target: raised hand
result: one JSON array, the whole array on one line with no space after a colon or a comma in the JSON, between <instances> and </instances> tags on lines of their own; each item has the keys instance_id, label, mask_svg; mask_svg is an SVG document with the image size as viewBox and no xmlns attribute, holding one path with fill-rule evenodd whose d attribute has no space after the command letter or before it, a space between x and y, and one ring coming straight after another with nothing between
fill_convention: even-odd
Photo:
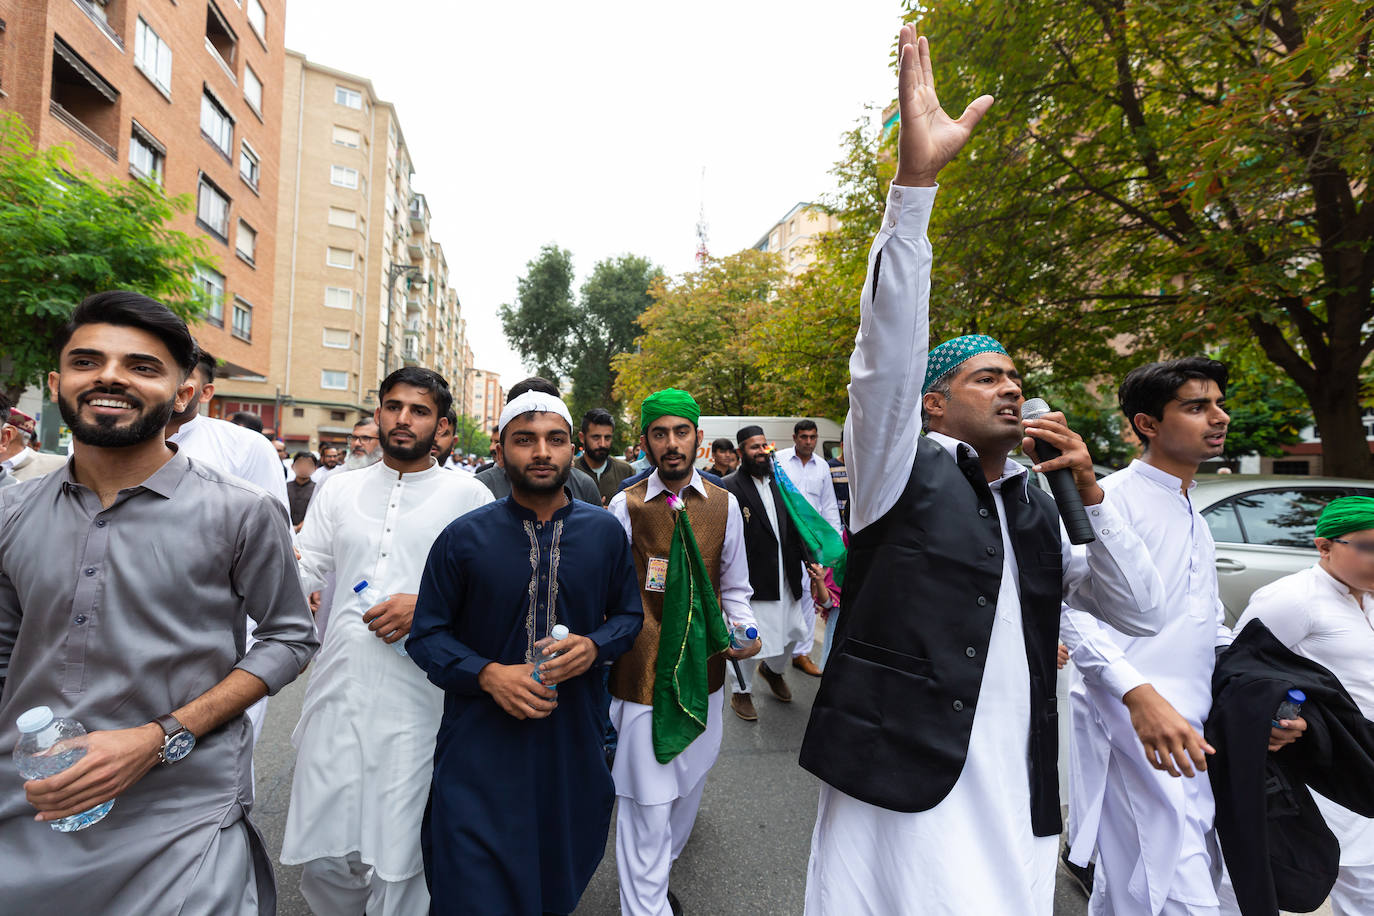
<instances>
[{"instance_id":1,"label":"raised hand","mask_svg":"<svg viewBox=\"0 0 1374 916\"><path fill-rule=\"evenodd\" d=\"M970 103L958 120L951 119L941 107L936 94L928 42L924 36L918 38L914 26L903 26L900 32L899 95L900 118L898 167L894 183L903 186L932 186L941 168L953 160L969 139L974 128L995 100L989 95L982 95Z\"/></svg>"}]
</instances>

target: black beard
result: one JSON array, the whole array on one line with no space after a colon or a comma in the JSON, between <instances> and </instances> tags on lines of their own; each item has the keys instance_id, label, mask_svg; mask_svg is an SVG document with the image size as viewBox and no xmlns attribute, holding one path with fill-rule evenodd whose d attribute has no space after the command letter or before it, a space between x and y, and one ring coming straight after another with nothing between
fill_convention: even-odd
<instances>
[{"instance_id":1,"label":"black beard","mask_svg":"<svg viewBox=\"0 0 1374 916\"><path fill-rule=\"evenodd\" d=\"M770 460L766 455L756 459L743 459L743 465L747 471L752 477L761 478L768 476L770 469Z\"/></svg>"},{"instance_id":2,"label":"black beard","mask_svg":"<svg viewBox=\"0 0 1374 916\"><path fill-rule=\"evenodd\" d=\"M560 467L554 478L547 482L534 481L526 473L524 468L516 469L508 463L505 468L506 473L513 489L525 494L540 495L556 491L562 490L570 476L571 470L571 463Z\"/></svg>"},{"instance_id":3,"label":"black beard","mask_svg":"<svg viewBox=\"0 0 1374 916\"><path fill-rule=\"evenodd\" d=\"M681 470L670 471L661 466L656 459L650 458L651 462L654 466L661 479L666 482L673 482L690 478L694 471L694 465L689 461L684 461Z\"/></svg>"},{"instance_id":4,"label":"black beard","mask_svg":"<svg viewBox=\"0 0 1374 916\"><path fill-rule=\"evenodd\" d=\"M601 449L585 449L585 456L590 463L598 465L605 463L609 456L610 452L609 448Z\"/></svg>"},{"instance_id":5,"label":"black beard","mask_svg":"<svg viewBox=\"0 0 1374 916\"><path fill-rule=\"evenodd\" d=\"M391 436L395 431L382 433L381 447L384 454L389 457L399 461L413 461L430 454L436 437L432 434L426 439L422 439L412 431L410 431L415 438L412 444L408 446L399 446L390 441Z\"/></svg>"},{"instance_id":6,"label":"black beard","mask_svg":"<svg viewBox=\"0 0 1374 916\"><path fill-rule=\"evenodd\" d=\"M453 447L451 444L448 449L437 453L435 456L437 461L441 465L446 465L453 452Z\"/></svg>"},{"instance_id":7,"label":"black beard","mask_svg":"<svg viewBox=\"0 0 1374 916\"><path fill-rule=\"evenodd\" d=\"M107 389L95 389L82 396L88 398L104 394L128 400L139 412L133 421L126 426L115 426L119 419L114 417L99 417L93 422L82 420L78 412L78 404L63 397L59 387L58 402L60 414L76 440L85 445L104 448L122 448L140 444L162 434L175 409L175 395L166 403L145 408L142 401L125 392L113 392Z\"/></svg>"}]
</instances>

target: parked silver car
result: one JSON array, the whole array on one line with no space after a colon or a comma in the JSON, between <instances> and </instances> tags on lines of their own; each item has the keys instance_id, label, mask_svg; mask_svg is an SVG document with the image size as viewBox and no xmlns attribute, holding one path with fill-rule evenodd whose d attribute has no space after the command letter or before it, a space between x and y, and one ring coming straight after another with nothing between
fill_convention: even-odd
<instances>
[{"instance_id":1,"label":"parked silver car","mask_svg":"<svg viewBox=\"0 0 1374 916\"><path fill-rule=\"evenodd\" d=\"M1350 479L1268 475L1200 476L1191 498L1206 521L1216 543L1219 587L1229 626L1244 612L1251 594L1263 585L1312 565L1318 556L1313 541L1317 519L1327 503L1336 498L1354 495L1374 497L1374 481Z\"/></svg>"}]
</instances>

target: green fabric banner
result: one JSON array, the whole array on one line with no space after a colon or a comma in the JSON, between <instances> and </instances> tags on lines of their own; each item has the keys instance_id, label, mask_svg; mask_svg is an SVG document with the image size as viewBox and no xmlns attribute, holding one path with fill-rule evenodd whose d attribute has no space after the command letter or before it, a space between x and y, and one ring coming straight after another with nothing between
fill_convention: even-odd
<instances>
[{"instance_id":1,"label":"green fabric banner","mask_svg":"<svg viewBox=\"0 0 1374 916\"><path fill-rule=\"evenodd\" d=\"M729 647L729 637L715 593L682 499L670 493L664 495L676 513L667 573L653 692L652 741L656 759L663 765L671 761L705 730L708 710L707 659Z\"/></svg>"},{"instance_id":2,"label":"green fabric banner","mask_svg":"<svg viewBox=\"0 0 1374 916\"><path fill-rule=\"evenodd\" d=\"M786 509L806 548L806 559L832 569L836 585L843 585L847 553L842 537L809 502L778 464L776 457L771 457L771 464L774 478Z\"/></svg>"}]
</instances>

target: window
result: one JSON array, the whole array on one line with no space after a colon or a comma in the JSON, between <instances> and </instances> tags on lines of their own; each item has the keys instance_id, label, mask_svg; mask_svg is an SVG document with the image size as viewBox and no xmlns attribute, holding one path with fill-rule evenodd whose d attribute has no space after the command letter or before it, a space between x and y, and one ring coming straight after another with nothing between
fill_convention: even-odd
<instances>
[{"instance_id":1,"label":"window","mask_svg":"<svg viewBox=\"0 0 1374 916\"><path fill-rule=\"evenodd\" d=\"M327 248L327 262L330 266L351 269L354 267L354 251L336 248L331 246Z\"/></svg>"},{"instance_id":2,"label":"window","mask_svg":"<svg viewBox=\"0 0 1374 916\"><path fill-rule=\"evenodd\" d=\"M328 223L333 226L352 229L357 227L357 215L356 211L330 206L328 216Z\"/></svg>"},{"instance_id":3,"label":"window","mask_svg":"<svg viewBox=\"0 0 1374 916\"><path fill-rule=\"evenodd\" d=\"M130 142L129 165L131 173L138 177L147 179L161 186L163 181L163 168L165 160L165 148L134 120L132 127Z\"/></svg>"},{"instance_id":4,"label":"window","mask_svg":"<svg viewBox=\"0 0 1374 916\"><path fill-rule=\"evenodd\" d=\"M252 322L252 305L236 296L234 301L231 333L235 337L247 341L251 340Z\"/></svg>"},{"instance_id":5,"label":"window","mask_svg":"<svg viewBox=\"0 0 1374 916\"><path fill-rule=\"evenodd\" d=\"M343 411L330 411L330 420L333 422L338 422L346 420L346 413Z\"/></svg>"},{"instance_id":6,"label":"window","mask_svg":"<svg viewBox=\"0 0 1374 916\"><path fill-rule=\"evenodd\" d=\"M259 0L247 0L246 13L247 19L250 25L260 38L266 40L266 12Z\"/></svg>"},{"instance_id":7,"label":"window","mask_svg":"<svg viewBox=\"0 0 1374 916\"><path fill-rule=\"evenodd\" d=\"M336 390L348 390L348 373L344 371L326 370L321 370L321 388Z\"/></svg>"},{"instance_id":8,"label":"window","mask_svg":"<svg viewBox=\"0 0 1374 916\"><path fill-rule=\"evenodd\" d=\"M197 267L196 272L196 281L203 289L209 301L209 307L205 317L208 322L223 328L223 303L225 291L225 279L223 275L209 269Z\"/></svg>"},{"instance_id":9,"label":"window","mask_svg":"<svg viewBox=\"0 0 1374 916\"><path fill-rule=\"evenodd\" d=\"M357 189L359 185L359 174L357 170L345 166L331 165L330 181L332 185L352 189Z\"/></svg>"},{"instance_id":10,"label":"window","mask_svg":"<svg viewBox=\"0 0 1374 916\"><path fill-rule=\"evenodd\" d=\"M55 34L53 41L52 76L49 111L60 121L116 162L119 156L114 144L119 141L120 123L117 114L118 91L101 76Z\"/></svg>"},{"instance_id":11,"label":"window","mask_svg":"<svg viewBox=\"0 0 1374 916\"><path fill-rule=\"evenodd\" d=\"M236 253L243 259L251 264L255 264L255 256L257 232L244 221L240 219L238 223L236 238Z\"/></svg>"},{"instance_id":12,"label":"window","mask_svg":"<svg viewBox=\"0 0 1374 916\"><path fill-rule=\"evenodd\" d=\"M263 85L251 67L245 65L244 72L244 97L255 112L261 115L262 111Z\"/></svg>"},{"instance_id":13,"label":"window","mask_svg":"<svg viewBox=\"0 0 1374 916\"><path fill-rule=\"evenodd\" d=\"M137 67L157 86L165 93L171 93L171 84L172 53L170 48L147 23L140 15L136 23L135 62Z\"/></svg>"},{"instance_id":14,"label":"window","mask_svg":"<svg viewBox=\"0 0 1374 916\"><path fill-rule=\"evenodd\" d=\"M325 293L325 306L331 308L353 310L353 293L351 289L328 286Z\"/></svg>"},{"instance_id":15,"label":"window","mask_svg":"<svg viewBox=\"0 0 1374 916\"><path fill-rule=\"evenodd\" d=\"M232 153L233 120L226 110L213 96L207 88L204 92L202 100L200 125L203 134L227 159Z\"/></svg>"},{"instance_id":16,"label":"window","mask_svg":"<svg viewBox=\"0 0 1374 916\"><path fill-rule=\"evenodd\" d=\"M197 201L197 223L227 243L230 202L229 198L207 178L202 174L199 181Z\"/></svg>"},{"instance_id":17,"label":"window","mask_svg":"<svg viewBox=\"0 0 1374 916\"><path fill-rule=\"evenodd\" d=\"M336 86L335 91L335 103L356 110L361 110L362 106L362 97L360 92L340 86Z\"/></svg>"},{"instance_id":18,"label":"window","mask_svg":"<svg viewBox=\"0 0 1374 916\"><path fill-rule=\"evenodd\" d=\"M241 144L239 170L241 178L252 188L256 191L259 185L260 173L260 157L245 139Z\"/></svg>"},{"instance_id":19,"label":"window","mask_svg":"<svg viewBox=\"0 0 1374 916\"><path fill-rule=\"evenodd\" d=\"M206 27L206 47L218 57L233 79L238 40L236 34L214 2L210 0L207 4Z\"/></svg>"},{"instance_id":20,"label":"window","mask_svg":"<svg viewBox=\"0 0 1374 916\"><path fill-rule=\"evenodd\" d=\"M360 148L361 134L356 130L336 125L333 128L333 144L355 149Z\"/></svg>"},{"instance_id":21,"label":"window","mask_svg":"<svg viewBox=\"0 0 1374 916\"><path fill-rule=\"evenodd\" d=\"M1237 496L1220 506L1234 508L1245 543L1281 547L1311 548L1317 519L1326 504L1336 498L1349 495L1365 496L1374 494L1374 490L1347 488L1311 488L1259 491ZM1212 528L1211 515L1205 514Z\"/></svg>"},{"instance_id":22,"label":"window","mask_svg":"<svg viewBox=\"0 0 1374 916\"><path fill-rule=\"evenodd\" d=\"M323 346L330 348L350 349L352 341L352 331L325 327L323 330Z\"/></svg>"},{"instance_id":23,"label":"window","mask_svg":"<svg viewBox=\"0 0 1374 916\"><path fill-rule=\"evenodd\" d=\"M304 417L305 413L304 408L292 407L292 416L297 418Z\"/></svg>"}]
</instances>

